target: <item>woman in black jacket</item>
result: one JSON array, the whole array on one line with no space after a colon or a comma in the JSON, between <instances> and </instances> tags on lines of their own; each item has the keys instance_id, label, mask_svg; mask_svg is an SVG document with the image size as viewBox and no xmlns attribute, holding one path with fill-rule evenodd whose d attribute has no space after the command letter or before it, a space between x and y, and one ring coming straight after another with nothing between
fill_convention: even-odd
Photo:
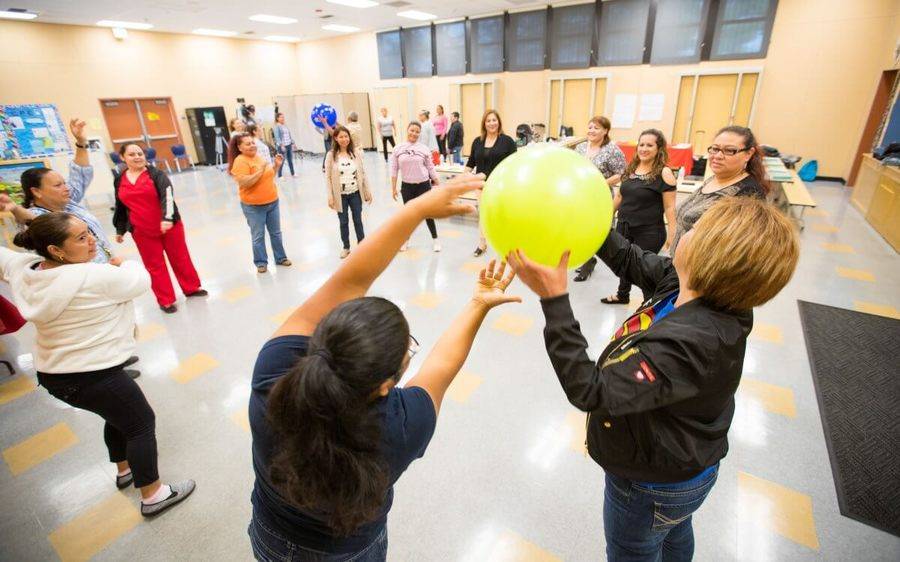
<instances>
[{"instance_id":1,"label":"woman in black jacket","mask_svg":"<svg viewBox=\"0 0 900 562\"><path fill-rule=\"evenodd\" d=\"M496 166L504 159L517 150L515 141L503 132L501 119L496 110L490 109L485 112L481 124L481 135L475 138L471 146L469 158L465 166L466 171L484 174L487 179ZM475 258L481 256L486 250L486 239L481 231L479 244L474 253Z\"/></svg>"},{"instance_id":2,"label":"woman in black jacket","mask_svg":"<svg viewBox=\"0 0 900 562\"><path fill-rule=\"evenodd\" d=\"M168 314L178 311L175 302L176 298L165 258L166 256L186 297L203 296L209 294L203 289L187 248L183 225L174 199L171 181L166 174L153 166L148 166L143 149L138 144L124 144L119 151L128 168L114 176L115 206L113 221L117 233L116 241L121 244L127 231L131 233L146 269L151 277L151 287L161 309Z\"/></svg>"},{"instance_id":3,"label":"woman in black jacket","mask_svg":"<svg viewBox=\"0 0 900 562\"><path fill-rule=\"evenodd\" d=\"M591 457L606 470L604 522L608 560L658 560L664 548L668 560L691 560L694 546L691 514L698 509L716 481L719 463L728 451L727 435L734 413L734 396L740 381L747 338L753 325L752 309L772 299L790 280L799 256L798 238L791 222L771 205L753 199L727 198L713 206L683 238L672 259L639 249L613 230L598 254L615 274L628 278L653 297L621 326L595 365L587 355L588 345L573 314L566 288L568 253L555 269L533 263L518 250L508 257L518 276L540 297L546 320L544 334L547 351L559 380L571 404L588 413L587 444Z\"/></svg>"}]
</instances>

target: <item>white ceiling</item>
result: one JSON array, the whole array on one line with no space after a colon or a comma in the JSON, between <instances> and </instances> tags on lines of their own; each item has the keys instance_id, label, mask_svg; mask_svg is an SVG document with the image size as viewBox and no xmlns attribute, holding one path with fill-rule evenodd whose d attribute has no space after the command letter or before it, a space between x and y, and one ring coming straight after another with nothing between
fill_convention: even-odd
<instances>
[{"instance_id":1,"label":"white ceiling","mask_svg":"<svg viewBox=\"0 0 900 562\"><path fill-rule=\"evenodd\" d=\"M208 28L240 32L239 38L261 38L267 35L291 35L307 40L339 35L338 33L321 30L321 26L328 23L351 25L370 31L402 26L409 27L424 23L396 16L396 12L413 9L438 15L438 21L457 18L510 11L550 4L584 3L579 1L489 0L400 0L408 5L397 7L386 4L396 4L397 0L378 0L380 5L364 9L353 8L328 3L322 0L79 0L0 0L0 9L19 8L38 13L37 22L84 25L93 25L101 19L146 22L154 25L153 31L188 33L197 28ZM285 25L254 22L247 18L255 14L263 14L285 16L297 19L298 23ZM326 14L334 17L321 19Z\"/></svg>"}]
</instances>

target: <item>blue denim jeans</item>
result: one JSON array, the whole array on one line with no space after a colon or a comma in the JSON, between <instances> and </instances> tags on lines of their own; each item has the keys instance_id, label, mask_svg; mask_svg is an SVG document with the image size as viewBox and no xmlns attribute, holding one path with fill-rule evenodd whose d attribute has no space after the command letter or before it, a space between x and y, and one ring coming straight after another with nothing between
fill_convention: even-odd
<instances>
[{"instance_id":1,"label":"blue denim jeans","mask_svg":"<svg viewBox=\"0 0 900 562\"><path fill-rule=\"evenodd\" d=\"M385 562L388 543L386 527L382 532L372 543L359 552L348 554L333 554L306 548L292 543L267 527L255 517L251 521L248 529L251 545L255 558L261 562Z\"/></svg>"},{"instance_id":2,"label":"blue denim jeans","mask_svg":"<svg viewBox=\"0 0 900 562\"><path fill-rule=\"evenodd\" d=\"M340 234L344 249L350 249L349 227L348 206L352 217L357 243L360 243L364 238L364 229L362 219L362 198L360 192L357 191L351 194L341 194L342 206L342 211L338 213L340 224Z\"/></svg>"},{"instance_id":3,"label":"blue denim jeans","mask_svg":"<svg viewBox=\"0 0 900 562\"><path fill-rule=\"evenodd\" d=\"M241 203L242 209L251 231L254 264L258 266L267 265L268 260L265 242L265 233L267 229L276 264L287 259L283 244L280 223L279 201L277 200L271 203L263 205L252 205Z\"/></svg>"},{"instance_id":4,"label":"blue denim jeans","mask_svg":"<svg viewBox=\"0 0 900 562\"><path fill-rule=\"evenodd\" d=\"M692 559L694 551L694 541L692 525L692 514L700 507L716 481L718 471L718 466L702 478L678 484L652 485L632 481L606 473L605 499L603 512L607 559L610 562L687 562Z\"/></svg>"},{"instance_id":5,"label":"blue denim jeans","mask_svg":"<svg viewBox=\"0 0 900 562\"><path fill-rule=\"evenodd\" d=\"M293 143L280 148L278 152L284 156L285 160L289 167L291 175L295 175L293 159L294 144ZM281 178L284 166L278 169L278 177Z\"/></svg>"},{"instance_id":6,"label":"blue denim jeans","mask_svg":"<svg viewBox=\"0 0 900 562\"><path fill-rule=\"evenodd\" d=\"M460 146L454 148L450 150L452 157L452 162L457 164L461 164L463 163L461 155L461 151L462 147Z\"/></svg>"}]
</instances>

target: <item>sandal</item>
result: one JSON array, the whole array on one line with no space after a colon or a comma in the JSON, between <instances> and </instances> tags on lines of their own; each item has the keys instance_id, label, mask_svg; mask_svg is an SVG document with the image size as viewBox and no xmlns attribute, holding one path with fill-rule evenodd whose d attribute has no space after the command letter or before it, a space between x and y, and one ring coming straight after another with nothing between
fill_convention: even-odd
<instances>
[{"instance_id":1,"label":"sandal","mask_svg":"<svg viewBox=\"0 0 900 562\"><path fill-rule=\"evenodd\" d=\"M479 246L476 249L473 253L474 258L475 257L479 257L485 253L486 251L486 247Z\"/></svg>"},{"instance_id":2,"label":"sandal","mask_svg":"<svg viewBox=\"0 0 900 562\"><path fill-rule=\"evenodd\" d=\"M601 298L601 302L605 304L627 304L630 302L630 298L622 299L619 298L617 294L616 296L606 297L602 299Z\"/></svg>"}]
</instances>

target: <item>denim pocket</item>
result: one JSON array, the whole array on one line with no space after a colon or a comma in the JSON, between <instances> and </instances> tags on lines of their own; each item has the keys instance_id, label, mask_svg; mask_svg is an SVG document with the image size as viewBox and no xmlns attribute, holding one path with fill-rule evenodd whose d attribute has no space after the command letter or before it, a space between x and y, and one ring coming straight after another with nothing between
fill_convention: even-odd
<instances>
[{"instance_id":1,"label":"denim pocket","mask_svg":"<svg viewBox=\"0 0 900 562\"><path fill-rule=\"evenodd\" d=\"M675 504L676 503L668 503L654 502L654 516L652 529L655 531L667 531L675 527L693 514L699 508L706 496L704 496L688 502Z\"/></svg>"}]
</instances>

